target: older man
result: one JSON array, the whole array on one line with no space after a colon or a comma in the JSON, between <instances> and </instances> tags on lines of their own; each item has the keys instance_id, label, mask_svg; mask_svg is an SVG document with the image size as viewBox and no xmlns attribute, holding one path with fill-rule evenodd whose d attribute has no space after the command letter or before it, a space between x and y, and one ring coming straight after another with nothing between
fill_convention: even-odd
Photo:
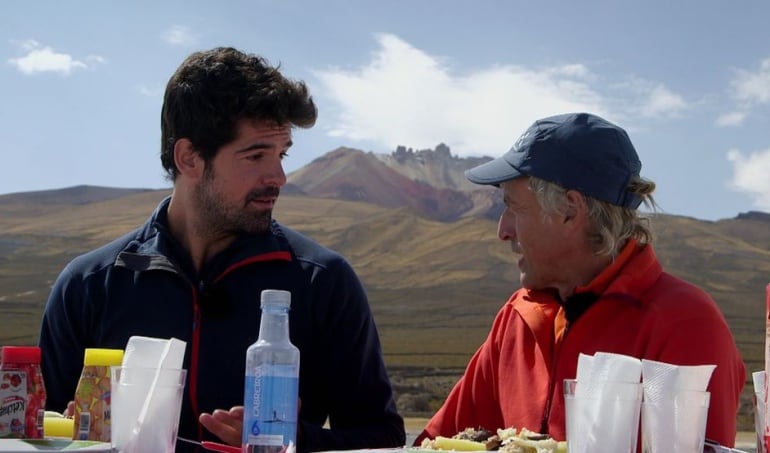
<instances>
[{"instance_id":1,"label":"older man","mask_svg":"<svg viewBox=\"0 0 770 453\"><path fill-rule=\"evenodd\" d=\"M726 445L735 445L737 403L745 380L745 368L725 319L709 295L693 285L664 272L653 250L651 232L643 215L636 209L643 203L654 208L654 183L640 177L641 162L625 130L591 113L573 113L538 119L505 155L465 172L473 183L498 186L503 192L505 209L499 220L498 235L518 256L521 286L500 310L487 339L471 359L464 374L417 440L451 435L468 427L490 429L516 427L547 433L556 439L565 440L564 408L561 381L575 377L579 353L611 352L680 365L717 364L708 388L712 393L705 436Z\"/></svg>"}]
</instances>

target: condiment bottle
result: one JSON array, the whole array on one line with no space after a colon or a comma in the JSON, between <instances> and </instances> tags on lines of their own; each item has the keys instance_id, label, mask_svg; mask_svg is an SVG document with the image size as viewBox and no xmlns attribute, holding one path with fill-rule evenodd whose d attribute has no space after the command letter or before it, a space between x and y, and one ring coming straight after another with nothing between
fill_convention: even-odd
<instances>
[{"instance_id":1,"label":"condiment bottle","mask_svg":"<svg viewBox=\"0 0 770 453\"><path fill-rule=\"evenodd\" d=\"M87 440L107 442L111 441L111 366L120 366L123 358L123 350L117 349L108 349L86 348L84 356L84 366L75 392L74 419L74 428L72 434L73 440Z\"/></svg>"},{"instance_id":2,"label":"condiment bottle","mask_svg":"<svg viewBox=\"0 0 770 453\"><path fill-rule=\"evenodd\" d=\"M246 356L246 368L242 444L244 453L272 453L280 451L287 451L290 446L296 449L296 440L298 409L298 398L299 350L289 340L289 322L290 292L275 290L264 290L261 294L261 317L258 340L248 348Z\"/></svg>"},{"instance_id":3,"label":"condiment bottle","mask_svg":"<svg viewBox=\"0 0 770 453\"><path fill-rule=\"evenodd\" d=\"M0 423L0 437L12 437L17 438L40 439L44 437L44 430L43 426L46 398L46 393L40 365L41 351L39 347L31 346L4 346L1 353L0 378Z\"/></svg>"}]
</instances>

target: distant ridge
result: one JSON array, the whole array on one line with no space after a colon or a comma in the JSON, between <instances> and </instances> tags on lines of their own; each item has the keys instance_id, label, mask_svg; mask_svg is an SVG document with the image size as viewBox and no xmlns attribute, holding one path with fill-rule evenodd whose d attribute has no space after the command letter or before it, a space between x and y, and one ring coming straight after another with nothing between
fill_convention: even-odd
<instances>
[{"instance_id":1,"label":"distant ridge","mask_svg":"<svg viewBox=\"0 0 770 453\"><path fill-rule=\"evenodd\" d=\"M365 202L387 207L406 207L429 219L450 222L466 217L479 217L496 218L502 210L502 201L498 192L492 188L471 184L464 176L464 171L491 159L490 157L476 158L461 158L453 156L446 145L440 144L433 150L422 150L416 151L400 146L391 155L378 154L342 147L329 152L288 176L289 184L303 193L313 197Z\"/></svg>"},{"instance_id":2,"label":"distant ridge","mask_svg":"<svg viewBox=\"0 0 770 453\"><path fill-rule=\"evenodd\" d=\"M0 195L0 204L13 204L30 203L47 205L51 204L62 205L81 205L116 199L140 193L153 191L156 189L123 188L119 188L85 185L78 185L66 188L26 192L20 192L3 195Z\"/></svg>"},{"instance_id":3,"label":"distant ridge","mask_svg":"<svg viewBox=\"0 0 770 453\"><path fill-rule=\"evenodd\" d=\"M448 146L440 143L435 149L415 150L401 146L389 154L380 154L344 147L330 151L301 168L289 174L287 183L281 190L281 194L363 202L385 207L411 209L419 216L444 222L452 222L463 218L478 217L496 220L503 209L500 191L490 186L480 186L469 182L464 176L464 171L492 159L488 156L460 158L452 155ZM151 192L167 192L171 189L126 188L86 185L77 185L65 188L0 194L0 205L37 206L67 206L86 205ZM770 213L759 211L739 212L735 217L717 220L722 228L729 231L736 225L723 223L732 220L743 220L770 223Z\"/></svg>"},{"instance_id":4,"label":"distant ridge","mask_svg":"<svg viewBox=\"0 0 770 453\"><path fill-rule=\"evenodd\" d=\"M379 154L346 147L340 147L327 153L288 175L288 184L281 193L303 195L312 197L364 202L386 207L408 208L423 217L444 222L453 222L462 218L477 217L497 220L503 208L500 191L490 186L482 186L471 183L463 176L466 170L491 160L491 157L459 157L452 154L450 148L442 143L434 149L414 150L401 145L389 154ZM750 211L732 218L719 220L745 220L770 222L770 213Z\"/></svg>"},{"instance_id":5,"label":"distant ridge","mask_svg":"<svg viewBox=\"0 0 770 453\"><path fill-rule=\"evenodd\" d=\"M759 221L770 222L770 213L768 213L757 211L751 211L744 213L739 213L736 219L747 220L754 220Z\"/></svg>"},{"instance_id":6,"label":"distant ridge","mask_svg":"<svg viewBox=\"0 0 770 453\"><path fill-rule=\"evenodd\" d=\"M464 171L493 159L489 157L462 157L453 156L449 147L443 143L438 145L434 149L416 150L402 146L398 146L395 151L390 154L374 154L374 156L383 162L390 168L411 179L427 183L437 188L471 192L483 189L483 187L470 182L464 175Z\"/></svg>"}]
</instances>

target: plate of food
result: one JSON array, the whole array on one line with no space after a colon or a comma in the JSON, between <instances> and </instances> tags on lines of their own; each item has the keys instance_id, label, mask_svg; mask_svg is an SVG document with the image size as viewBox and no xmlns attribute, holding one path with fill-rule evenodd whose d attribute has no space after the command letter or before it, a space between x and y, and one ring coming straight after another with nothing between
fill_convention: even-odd
<instances>
[{"instance_id":1,"label":"plate of food","mask_svg":"<svg viewBox=\"0 0 770 453\"><path fill-rule=\"evenodd\" d=\"M567 445L565 441L558 441L545 434L530 431L525 428L519 429L512 427L493 432L483 429L468 428L450 437L437 436L433 439L425 439L419 448L423 450L432 450L476 452L498 451L504 453L567 453Z\"/></svg>"}]
</instances>

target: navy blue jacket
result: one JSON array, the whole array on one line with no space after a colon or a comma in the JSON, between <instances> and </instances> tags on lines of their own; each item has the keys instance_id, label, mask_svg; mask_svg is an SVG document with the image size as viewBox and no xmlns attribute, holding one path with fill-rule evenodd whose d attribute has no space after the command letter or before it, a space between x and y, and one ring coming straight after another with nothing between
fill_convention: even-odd
<instances>
[{"instance_id":1,"label":"navy blue jacket","mask_svg":"<svg viewBox=\"0 0 770 453\"><path fill-rule=\"evenodd\" d=\"M299 451L403 446L406 442L403 420L396 411L391 385L383 361L378 335L363 287L349 264L338 254L273 221L269 234L239 238L228 248L211 259L197 274L188 255L167 229L167 197L143 226L107 245L79 257L67 265L54 284L43 316L40 338L43 374L48 395L47 409L63 410L72 399L82 368L85 348L124 348L132 335L178 339L187 342L184 366L188 372L179 430L180 437L215 440L197 421L199 413L243 404L243 394L246 348L257 340L260 321L260 294L263 289L281 289L291 291L290 339L300 350L299 394L301 401ZM178 442L177 451L187 450L186 444ZM331 429L322 429L327 419Z\"/></svg>"}]
</instances>

